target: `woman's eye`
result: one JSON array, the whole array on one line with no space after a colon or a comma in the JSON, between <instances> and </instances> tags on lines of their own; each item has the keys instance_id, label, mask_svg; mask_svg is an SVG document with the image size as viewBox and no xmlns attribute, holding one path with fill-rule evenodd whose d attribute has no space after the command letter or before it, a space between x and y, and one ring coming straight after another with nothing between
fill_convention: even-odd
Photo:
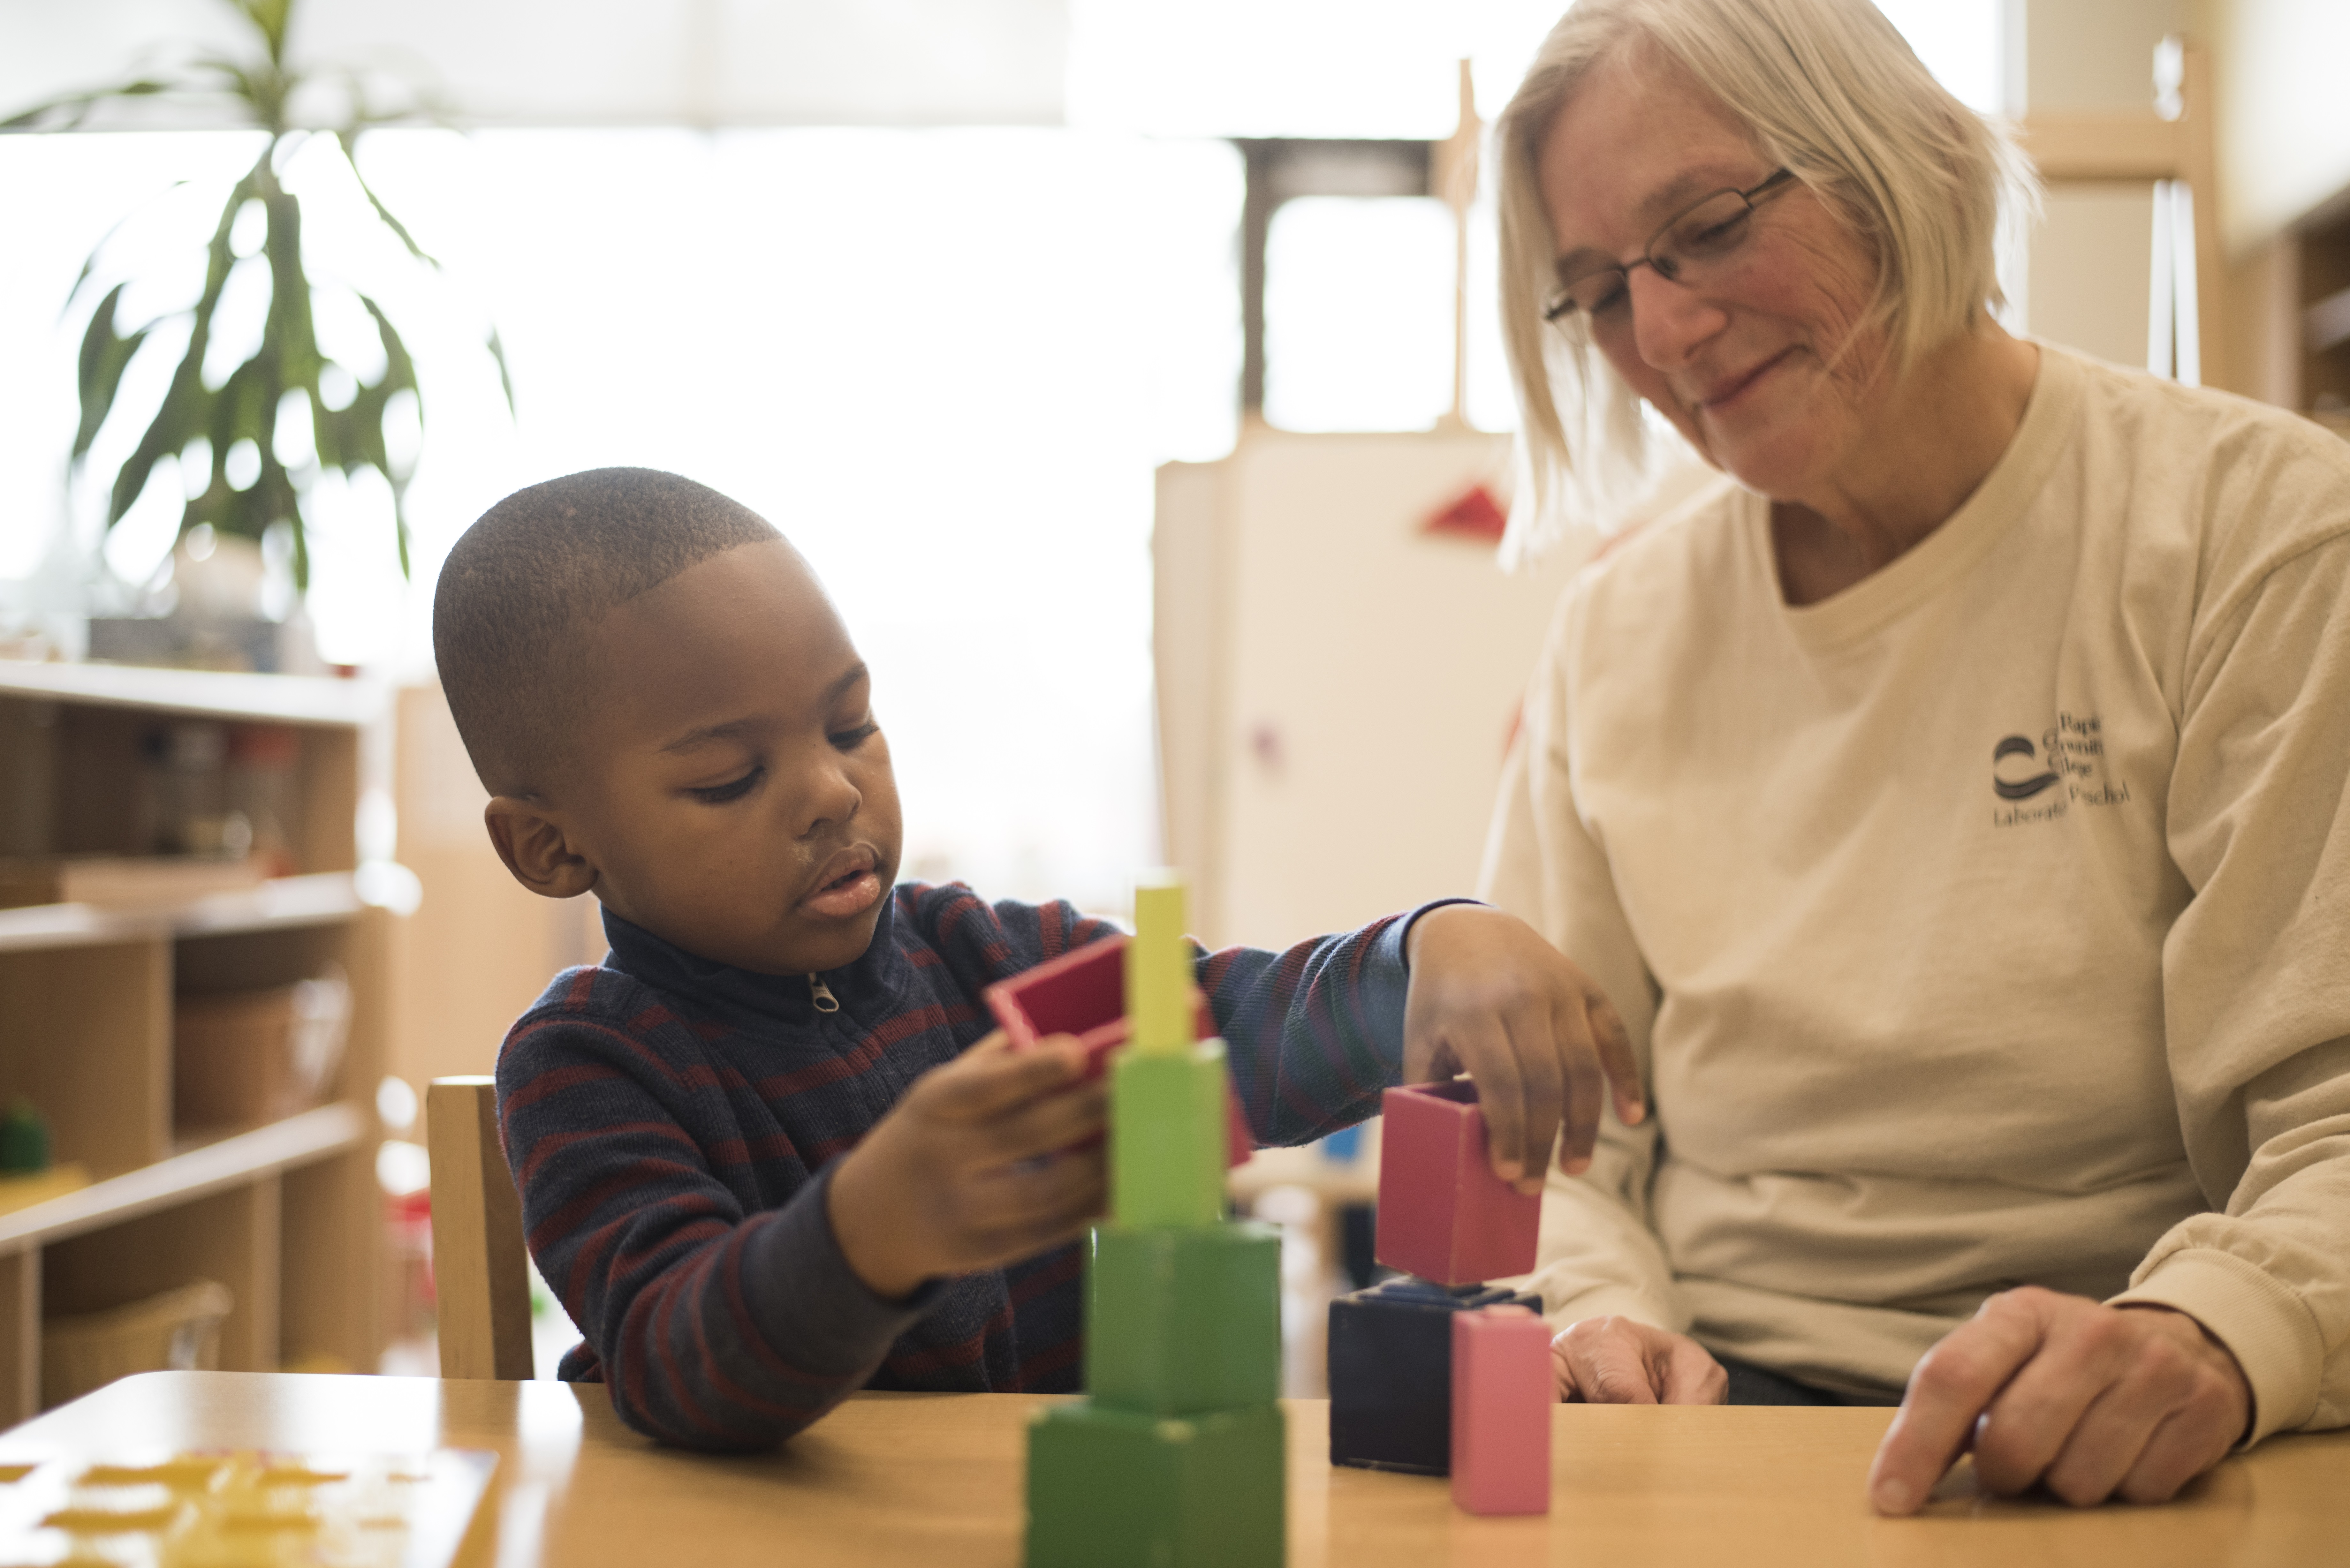
<instances>
[{"instance_id":1,"label":"woman's eye","mask_svg":"<svg viewBox=\"0 0 2350 1568\"><path fill-rule=\"evenodd\" d=\"M852 728L833 732L828 738L837 748L843 751L853 750L879 732L879 725L869 721Z\"/></svg>"},{"instance_id":2,"label":"woman's eye","mask_svg":"<svg viewBox=\"0 0 2350 1568\"><path fill-rule=\"evenodd\" d=\"M764 768L755 766L739 778L720 785L691 789L686 792L703 804L715 805L727 803L747 794L764 776Z\"/></svg>"},{"instance_id":3,"label":"woman's eye","mask_svg":"<svg viewBox=\"0 0 2350 1568\"><path fill-rule=\"evenodd\" d=\"M1701 254L1719 252L1737 244L1743 233L1749 214L1742 212L1735 216L1692 229L1679 237L1679 245L1682 250Z\"/></svg>"}]
</instances>

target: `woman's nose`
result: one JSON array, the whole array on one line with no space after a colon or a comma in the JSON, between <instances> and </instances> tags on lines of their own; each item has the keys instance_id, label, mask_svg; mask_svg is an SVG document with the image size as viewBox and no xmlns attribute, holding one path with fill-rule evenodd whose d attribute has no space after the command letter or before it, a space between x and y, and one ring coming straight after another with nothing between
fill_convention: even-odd
<instances>
[{"instance_id":1,"label":"woman's nose","mask_svg":"<svg viewBox=\"0 0 2350 1568\"><path fill-rule=\"evenodd\" d=\"M1728 314L1692 288L1661 276L1653 266L1632 270L1627 279L1636 346L1643 361L1656 370L1675 370L1686 365L1698 347L1722 329Z\"/></svg>"}]
</instances>

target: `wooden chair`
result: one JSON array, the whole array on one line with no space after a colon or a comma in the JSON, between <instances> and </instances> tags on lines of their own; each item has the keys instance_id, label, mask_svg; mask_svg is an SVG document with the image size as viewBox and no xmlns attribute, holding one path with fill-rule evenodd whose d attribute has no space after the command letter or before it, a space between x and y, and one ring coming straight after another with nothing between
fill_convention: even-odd
<instances>
[{"instance_id":1,"label":"wooden chair","mask_svg":"<svg viewBox=\"0 0 2350 1568\"><path fill-rule=\"evenodd\" d=\"M427 1096L433 1262L441 1375L443 1378L528 1380L535 1368L526 1257L518 1196L504 1155L497 1125L494 1080L484 1075L432 1079Z\"/></svg>"}]
</instances>

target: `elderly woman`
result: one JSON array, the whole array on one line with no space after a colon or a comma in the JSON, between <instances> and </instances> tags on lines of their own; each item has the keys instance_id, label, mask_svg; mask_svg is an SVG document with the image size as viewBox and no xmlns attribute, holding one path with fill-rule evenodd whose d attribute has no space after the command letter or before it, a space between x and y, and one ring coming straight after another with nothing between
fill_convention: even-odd
<instances>
[{"instance_id":1,"label":"elderly woman","mask_svg":"<svg viewBox=\"0 0 2350 1568\"><path fill-rule=\"evenodd\" d=\"M1621 540L1566 596L1536 680L1487 857L1491 896L1537 923L1607 995L1593 1027L1629 1035L1653 1114L1603 1122L1594 1159L1550 1180L1541 1270L1562 1397L1593 1401L1901 1402L1868 1482L1880 1511L1910 1511L1970 1440L1981 1482L2001 1491L2043 1484L2071 1501L2165 1499L2231 1450L2276 1431L2350 1422L2350 447L2292 416L2014 337L1994 323L1993 239L2002 201L2031 202L2031 173L2008 142L1938 86L1867 0L1584 0L1556 27L1500 125L1504 312L1538 495L1549 512L1638 466L1653 414L1724 476L1682 510Z\"/></svg>"}]
</instances>

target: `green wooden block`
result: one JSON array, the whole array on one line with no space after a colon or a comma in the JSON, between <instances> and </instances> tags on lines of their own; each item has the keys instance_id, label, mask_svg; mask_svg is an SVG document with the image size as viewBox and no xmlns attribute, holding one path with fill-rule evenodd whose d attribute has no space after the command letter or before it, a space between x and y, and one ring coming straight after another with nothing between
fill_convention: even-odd
<instances>
[{"instance_id":1,"label":"green wooden block","mask_svg":"<svg viewBox=\"0 0 2350 1568\"><path fill-rule=\"evenodd\" d=\"M1211 1039L1182 1051L1148 1052L1128 1048L1116 1054L1112 1062L1109 1117L1110 1203L1114 1223L1127 1229L1211 1225L1222 1218L1226 1145L1226 1078L1223 1042Z\"/></svg>"},{"instance_id":2,"label":"green wooden block","mask_svg":"<svg viewBox=\"0 0 2350 1568\"><path fill-rule=\"evenodd\" d=\"M1280 1394L1279 1234L1273 1227L1251 1222L1136 1231L1105 1226L1095 1232L1087 1297L1087 1389L1097 1404L1121 1410L1168 1416L1274 1403Z\"/></svg>"},{"instance_id":3,"label":"green wooden block","mask_svg":"<svg viewBox=\"0 0 2350 1568\"><path fill-rule=\"evenodd\" d=\"M1029 1427L1026 1564L1033 1568L1277 1568L1284 1557L1286 1468L1284 1419L1280 1406L1271 1404L1177 1418L1154 1417L1082 1401L1042 1408Z\"/></svg>"}]
</instances>

